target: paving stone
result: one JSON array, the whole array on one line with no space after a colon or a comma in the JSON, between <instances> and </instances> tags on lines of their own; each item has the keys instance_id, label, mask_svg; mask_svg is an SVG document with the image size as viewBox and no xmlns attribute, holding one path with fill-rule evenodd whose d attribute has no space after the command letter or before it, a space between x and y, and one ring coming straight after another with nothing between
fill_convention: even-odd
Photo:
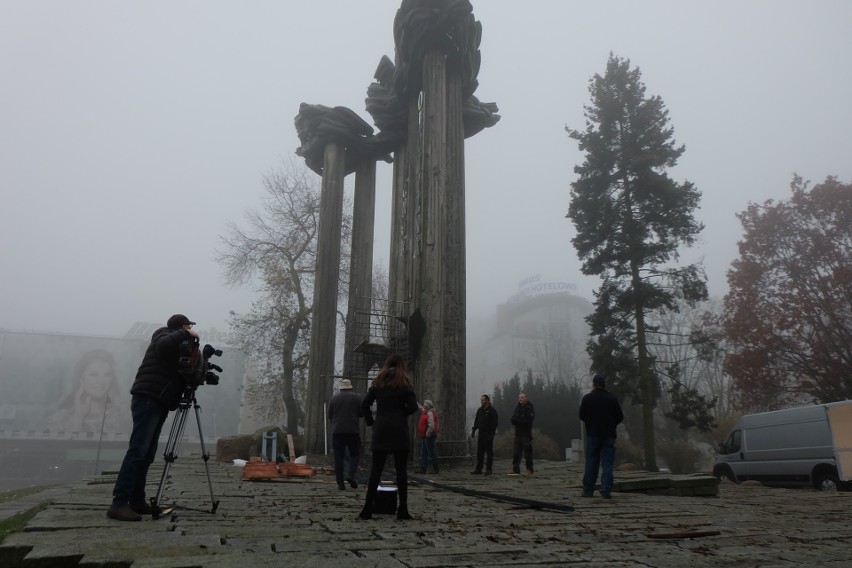
<instances>
[{"instance_id":1,"label":"paving stone","mask_svg":"<svg viewBox=\"0 0 852 568\"><path fill-rule=\"evenodd\" d=\"M580 467L562 462L537 462L535 478L469 476L470 464L444 468L431 481L457 487L574 508L568 511L531 507L475 495L469 495L422 483L411 485L408 504L415 521L398 522L393 515L376 515L369 521L357 520L366 489L339 491L331 475L281 482L243 482L236 466L210 461L210 478L218 507L214 513L203 461L183 458L171 465L160 502L178 507L172 515L125 524L105 517L115 476L107 474L0 507L0 518L7 511L24 511L43 503L48 506L31 520L24 532L13 534L0 545L0 565L4 568L59 566L156 568L240 566L404 567L586 566L614 568L654 568L740 566L782 567L818 565L834 568L850 566L852 539L848 523L852 494L768 488L758 485L717 484L711 496L659 496L648 492L680 490L698 491L708 476L669 476L636 472L616 472L616 485L632 490L615 492L613 500L581 498ZM162 475L162 463L151 468L149 494L155 494ZM690 538L653 538L649 536L705 533L718 530L719 535ZM495 471L505 471L509 463L495 464Z\"/></svg>"}]
</instances>

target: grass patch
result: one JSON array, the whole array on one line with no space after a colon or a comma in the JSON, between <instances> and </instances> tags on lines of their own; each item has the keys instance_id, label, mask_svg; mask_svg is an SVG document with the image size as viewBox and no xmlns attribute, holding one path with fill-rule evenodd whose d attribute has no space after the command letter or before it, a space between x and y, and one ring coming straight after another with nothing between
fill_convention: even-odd
<instances>
[{"instance_id":1,"label":"grass patch","mask_svg":"<svg viewBox=\"0 0 852 568\"><path fill-rule=\"evenodd\" d=\"M36 486L0 492L0 503L3 503L11 501L43 491L58 486L56 485L43 485L41 486Z\"/></svg>"},{"instance_id":2,"label":"grass patch","mask_svg":"<svg viewBox=\"0 0 852 568\"><path fill-rule=\"evenodd\" d=\"M46 508L46 504L41 504L27 511L0 521L0 544L10 535L16 532L22 531L29 521L41 511Z\"/></svg>"}]
</instances>

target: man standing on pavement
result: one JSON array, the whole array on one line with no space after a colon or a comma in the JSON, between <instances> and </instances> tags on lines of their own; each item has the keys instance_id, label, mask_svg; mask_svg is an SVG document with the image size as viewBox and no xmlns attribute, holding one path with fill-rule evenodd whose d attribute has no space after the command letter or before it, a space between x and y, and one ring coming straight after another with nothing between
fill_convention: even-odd
<instances>
[{"instance_id":1,"label":"man standing on pavement","mask_svg":"<svg viewBox=\"0 0 852 568\"><path fill-rule=\"evenodd\" d=\"M328 418L332 424L332 444L334 459L336 480L339 490L345 490L344 477L344 467L345 455L348 449L350 463L349 472L346 480L352 488L357 488L356 475L360 457L360 438L359 419L362 415L362 397L354 391L350 379L342 379L339 388L339 392L332 396L328 406Z\"/></svg>"},{"instance_id":2,"label":"man standing on pavement","mask_svg":"<svg viewBox=\"0 0 852 568\"><path fill-rule=\"evenodd\" d=\"M470 474L481 474L483 469L484 455L488 455L486 464L485 475L491 475L493 463L493 442L498 423L498 415L496 410L490 405L490 397L484 393L480 398L481 407L477 410L473 427L471 433L472 438L479 429L479 437L477 443L477 460L475 469Z\"/></svg>"},{"instance_id":3,"label":"man standing on pavement","mask_svg":"<svg viewBox=\"0 0 852 568\"><path fill-rule=\"evenodd\" d=\"M533 404L528 401L526 393L520 392L518 399L519 401L510 420L515 429L512 468L508 473L510 475L519 475L521 458L522 452L525 459L526 470L525 474L528 478L534 474L532 452L532 425L535 418L535 414Z\"/></svg>"},{"instance_id":4,"label":"man standing on pavement","mask_svg":"<svg viewBox=\"0 0 852 568\"><path fill-rule=\"evenodd\" d=\"M191 328L195 323L182 314L175 314L168 319L167 325L156 330L146 351L131 389L131 412L133 424L127 451L119 471L113 491L113 502L107 512L108 517L121 521L141 521L141 515L150 515L157 511L145 499L145 486L149 466L153 463L157 448L160 432L170 410L175 410L186 387L179 373L180 348L183 341L199 341L199 334Z\"/></svg>"},{"instance_id":5,"label":"man standing on pavement","mask_svg":"<svg viewBox=\"0 0 852 568\"><path fill-rule=\"evenodd\" d=\"M584 396L579 407L579 419L585 423L586 436L585 453L585 467L583 481L583 497L592 497L600 468L602 468L600 488L601 498L611 499L616 432L617 425L623 421L624 416L618 400L614 395L606 390L606 376L597 373L593 378L593 390Z\"/></svg>"}]
</instances>

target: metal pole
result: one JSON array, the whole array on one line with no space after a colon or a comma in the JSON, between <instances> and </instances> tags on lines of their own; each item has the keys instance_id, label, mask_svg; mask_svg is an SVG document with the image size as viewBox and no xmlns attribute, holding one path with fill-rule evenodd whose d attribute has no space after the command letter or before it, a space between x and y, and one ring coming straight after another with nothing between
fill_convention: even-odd
<instances>
[{"instance_id":1,"label":"metal pole","mask_svg":"<svg viewBox=\"0 0 852 568\"><path fill-rule=\"evenodd\" d=\"M96 457L96 461L94 470L93 474L97 475L99 466L99 461L101 450L103 434L104 433L105 419L108 407L109 401L109 393L107 393L104 404L104 413L103 411L102 421L98 443Z\"/></svg>"}]
</instances>

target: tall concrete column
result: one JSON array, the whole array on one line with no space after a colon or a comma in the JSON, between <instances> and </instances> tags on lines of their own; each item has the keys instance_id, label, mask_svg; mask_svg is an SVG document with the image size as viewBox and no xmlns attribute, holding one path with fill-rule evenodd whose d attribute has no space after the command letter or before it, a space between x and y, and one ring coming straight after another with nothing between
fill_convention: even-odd
<instances>
[{"instance_id":1,"label":"tall concrete column","mask_svg":"<svg viewBox=\"0 0 852 568\"><path fill-rule=\"evenodd\" d=\"M393 167L393 184L389 271L389 286L388 297L391 302L404 302L410 306L414 292L414 279L413 258L417 226L414 213L418 187L417 176L419 155L418 100L414 98L408 102L408 125L405 143L395 153Z\"/></svg>"},{"instance_id":2,"label":"tall concrete column","mask_svg":"<svg viewBox=\"0 0 852 568\"><path fill-rule=\"evenodd\" d=\"M332 393L335 357L336 325L343 199L344 165L345 151L343 146L335 143L328 143L325 148L323 164L317 249L317 258L311 330L311 344L309 359L305 441L307 453L320 454L325 449L324 425L326 420L323 410L324 403L328 401Z\"/></svg>"},{"instance_id":3,"label":"tall concrete column","mask_svg":"<svg viewBox=\"0 0 852 568\"><path fill-rule=\"evenodd\" d=\"M426 55L423 61L423 86L419 121L420 141L420 163L418 169L417 230L415 252L415 307L419 307L426 322L426 333L415 375L417 392L421 398L431 398L442 415L442 440L461 442L466 439L465 408L465 333L466 329L465 262L463 130L461 84L456 75L448 71L446 57L437 51ZM467 447L451 448L444 446L442 452L467 453Z\"/></svg>"},{"instance_id":4,"label":"tall concrete column","mask_svg":"<svg viewBox=\"0 0 852 568\"><path fill-rule=\"evenodd\" d=\"M372 277L375 213L376 161L366 160L358 166L356 173L353 206L351 254L350 258L349 307L348 311L349 317L369 319L370 300L372 296ZM369 340L369 321L348 321L347 325L344 349L344 376L358 376L363 374L359 368L363 365L363 355L352 352L362 341ZM353 383L356 391L366 393L366 382L357 380ZM352 370L353 363L357 370Z\"/></svg>"}]
</instances>

